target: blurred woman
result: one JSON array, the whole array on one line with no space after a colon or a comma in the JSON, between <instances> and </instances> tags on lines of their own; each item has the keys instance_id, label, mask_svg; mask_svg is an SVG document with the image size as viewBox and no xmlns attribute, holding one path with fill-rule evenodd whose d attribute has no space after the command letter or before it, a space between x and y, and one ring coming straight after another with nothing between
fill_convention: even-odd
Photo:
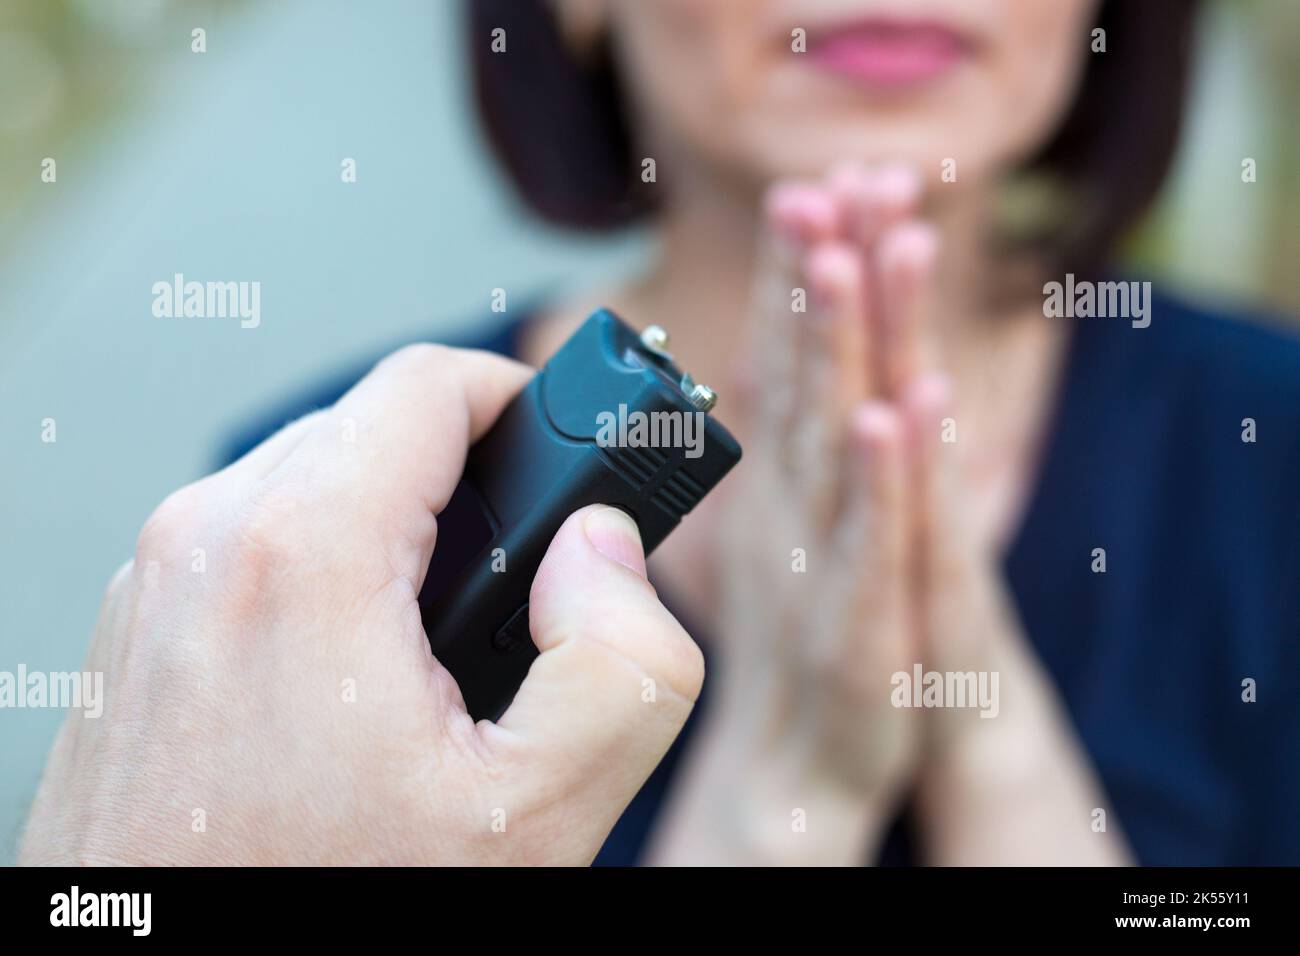
<instances>
[{"instance_id":1,"label":"blurred woman","mask_svg":"<svg viewBox=\"0 0 1300 956\"><path fill-rule=\"evenodd\" d=\"M650 576L710 657L704 696L686 732L615 828L598 863L1300 863L1300 686L1300 346L1280 334L1178 302L1108 271L1119 239L1153 199L1170 165L1182 113L1195 4L1181 0L710 0L472 0L466 5L478 103L493 145L525 201L551 223L595 231L648 220L659 238L650 268L634 283L542 305L480 343L540 365L595 305L671 330L673 352L722 395L717 413L746 446L745 462L654 555ZM972 700L923 692L969 674Z\"/></svg>"},{"instance_id":2,"label":"blurred woman","mask_svg":"<svg viewBox=\"0 0 1300 956\"><path fill-rule=\"evenodd\" d=\"M660 241L651 267L637 283L546 306L510 332L515 352L540 364L594 305L671 330L674 353L723 395L717 412L746 445L746 462L653 557L651 576L712 655L705 699L687 736L615 830L602 860L655 862L1220 863L1300 862L1300 832L1288 810L1300 800L1296 514L1300 490L1300 351L1294 341L1156 296L1142 325L1136 287L1128 315L1067 318L1046 315L1044 284L1104 280L1117 241L1155 195L1176 146L1195 4L1017 0L655 0L475 0L468 5L479 102L493 143L525 199L552 223L599 230L649 218ZM921 672L997 674L998 709L899 706L899 678ZM489 36L504 28L507 52L492 53Z\"/></svg>"}]
</instances>

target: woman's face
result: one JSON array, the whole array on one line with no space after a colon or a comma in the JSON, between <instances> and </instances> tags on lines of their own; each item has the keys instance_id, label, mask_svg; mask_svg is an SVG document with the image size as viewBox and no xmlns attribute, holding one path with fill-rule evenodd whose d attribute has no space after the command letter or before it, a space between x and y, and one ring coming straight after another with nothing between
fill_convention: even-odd
<instances>
[{"instance_id":1,"label":"woman's face","mask_svg":"<svg viewBox=\"0 0 1300 956\"><path fill-rule=\"evenodd\" d=\"M559 0L571 17L595 14L611 29L647 149L686 150L730 174L757 183L792 175L818 175L839 161L905 161L940 176L945 160L955 160L956 183L979 182L1027 157L1050 136L1068 106L1085 56L1107 55L1089 52L1096 0ZM796 30L804 30L805 52L795 52Z\"/></svg>"}]
</instances>

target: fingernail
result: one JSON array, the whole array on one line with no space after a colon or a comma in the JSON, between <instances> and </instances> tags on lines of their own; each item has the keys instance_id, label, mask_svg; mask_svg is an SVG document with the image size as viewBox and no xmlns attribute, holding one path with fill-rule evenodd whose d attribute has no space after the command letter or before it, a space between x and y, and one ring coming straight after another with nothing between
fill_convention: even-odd
<instances>
[{"instance_id":1,"label":"fingernail","mask_svg":"<svg viewBox=\"0 0 1300 956\"><path fill-rule=\"evenodd\" d=\"M917 220L912 220L898 225L887 231L881 242L881 255L883 267L896 270L900 266L912 274L919 275L932 270L938 249L938 238L933 228L927 223Z\"/></svg>"},{"instance_id":2,"label":"fingernail","mask_svg":"<svg viewBox=\"0 0 1300 956\"><path fill-rule=\"evenodd\" d=\"M914 168L906 165L889 165L878 171L875 181L875 185L880 199L888 204L901 208L916 202L922 190L921 178Z\"/></svg>"},{"instance_id":3,"label":"fingernail","mask_svg":"<svg viewBox=\"0 0 1300 956\"><path fill-rule=\"evenodd\" d=\"M853 283L859 281L857 257L850 247L837 243L823 243L815 247L805 259L805 272L808 278L814 303L823 309L836 304Z\"/></svg>"},{"instance_id":4,"label":"fingernail","mask_svg":"<svg viewBox=\"0 0 1300 956\"><path fill-rule=\"evenodd\" d=\"M778 183L770 188L765 200L766 217L774 236L788 248L796 249L828 231L826 220L828 213L826 199L805 183Z\"/></svg>"},{"instance_id":5,"label":"fingernail","mask_svg":"<svg viewBox=\"0 0 1300 956\"><path fill-rule=\"evenodd\" d=\"M952 400L952 388L949 378L942 373L930 372L921 376L909 387L905 399L907 404L925 418L936 417L947 410Z\"/></svg>"},{"instance_id":6,"label":"fingernail","mask_svg":"<svg viewBox=\"0 0 1300 956\"><path fill-rule=\"evenodd\" d=\"M854 423L859 435L869 443L875 445L891 443L898 436L900 427L897 413L888 405L882 402L872 400L863 403L855 412Z\"/></svg>"},{"instance_id":7,"label":"fingernail","mask_svg":"<svg viewBox=\"0 0 1300 956\"><path fill-rule=\"evenodd\" d=\"M597 506L589 511L583 522L584 533L595 549L606 557L632 570L642 577L646 578L646 563L638 527L629 515L621 509L609 506Z\"/></svg>"},{"instance_id":8,"label":"fingernail","mask_svg":"<svg viewBox=\"0 0 1300 956\"><path fill-rule=\"evenodd\" d=\"M943 373L931 372L924 376L920 383L921 394L926 402L934 407L942 409L949 405L952 399L952 386L949 377Z\"/></svg>"}]
</instances>

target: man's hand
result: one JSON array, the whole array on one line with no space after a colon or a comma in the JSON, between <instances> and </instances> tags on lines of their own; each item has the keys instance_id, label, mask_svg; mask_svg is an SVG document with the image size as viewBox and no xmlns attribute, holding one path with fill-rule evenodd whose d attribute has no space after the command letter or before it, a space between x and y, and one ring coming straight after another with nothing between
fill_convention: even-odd
<instances>
[{"instance_id":1,"label":"man's hand","mask_svg":"<svg viewBox=\"0 0 1300 956\"><path fill-rule=\"evenodd\" d=\"M471 721L454 681L429 652L416 599L436 540L437 518L459 479L469 445L487 429L531 374L527 367L484 353L416 345L389 357L336 404L286 427L235 464L170 496L145 523L135 555L108 587L86 669L105 673L105 708L99 720L72 711L56 742L29 823L21 858L26 863L286 864L335 863L587 863L684 723L699 690L704 666L697 647L660 603L645 577L644 557L635 524L617 509L597 506L575 513L556 535L532 588L530 624L541 655L500 723Z\"/></svg>"}]
</instances>

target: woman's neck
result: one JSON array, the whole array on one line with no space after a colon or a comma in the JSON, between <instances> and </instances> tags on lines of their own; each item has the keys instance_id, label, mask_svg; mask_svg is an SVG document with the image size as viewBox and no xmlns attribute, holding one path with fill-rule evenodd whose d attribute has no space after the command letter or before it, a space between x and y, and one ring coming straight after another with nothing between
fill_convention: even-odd
<instances>
[{"instance_id":1,"label":"woman's neck","mask_svg":"<svg viewBox=\"0 0 1300 956\"><path fill-rule=\"evenodd\" d=\"M650 271L624 292L626 313L637 325L660 324L671 332L674 351L685 358L699 381L715 382L723 389L732 370L724 364L746 332L760 225L759 196L735 184L696 173L673 185L673 191L659 222L657 256Z\"/></svg>"}]
</instances>

